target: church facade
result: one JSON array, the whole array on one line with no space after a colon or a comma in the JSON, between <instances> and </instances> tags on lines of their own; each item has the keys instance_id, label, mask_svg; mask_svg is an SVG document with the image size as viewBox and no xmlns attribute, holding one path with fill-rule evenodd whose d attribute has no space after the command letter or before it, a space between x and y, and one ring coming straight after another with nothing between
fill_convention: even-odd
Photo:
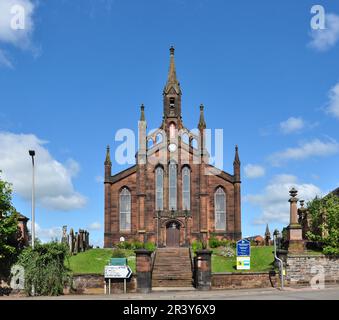
<instances>
[{"instance_id":1,"label":"church facade","mask_svg":"<svg viewBox=\"0 0 339 320\"><path fill-rule=\"evenodd\" d=\"M111 171L112 166L109 147L106 154L105 167L104 193L105 201L105 223L104 246L109 248L123 239L127 241L137 240L144 242L152 241L159 247L170 247L187 246L194 240L206 241L211 237L235 240L241 239L241 194L240 163L237 146L235 150L235 156L233 166L233 175L218 169L209 164L209 155L207 151L205 137L206 124L204 114L204 106L200 105L200 117L197 132L191 132L184 125L181 113L182 108L181 101L182 92L176 73L173 46L170 51L170 64L167 82L163 92L163 118L161 127L147 136L147 125L144 106L142 104L140 119L138 125L139 147L136 157L136 164L128 169L113 175Z\"/></svg>"}]
</instances>

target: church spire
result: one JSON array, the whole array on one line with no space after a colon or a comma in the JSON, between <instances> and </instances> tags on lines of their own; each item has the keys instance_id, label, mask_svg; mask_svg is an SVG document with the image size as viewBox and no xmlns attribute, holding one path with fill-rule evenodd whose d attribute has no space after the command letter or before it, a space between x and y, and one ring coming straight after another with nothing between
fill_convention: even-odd
<instances>
[{"instance_id":1,"label":"church spire","mask_svg":"<svg viewBox=\"0 0 339 320\"><path fill-rule=\"evenodd\" d=\"M141 109L140 120L141 121L145 121L145 114L144 110L145 110L144 104L142 104L140 108Z\"/></svg>"},{"instance_id":2,"label":"church spire","mask_svg":"<svg viewBox=\"0 0 339 320\"><path fill-rule=\"evenodd\" d=\"M233 164L234 172L235 183L236 182L240 182L240 166L241 164L238 151L238 145L236 145L235 148L235 156Z\"/></svg>"},{"instance_id":3,"label":"church spire","mask_svg":"<svg viewBox=\"0 0 339 320\"><path fill-rule=\"evenodd\" d=\"M181 124L181 96L182 92L181 91L180 84L177 78L176 71L174 56L174 52L175 50L173 46L170 49L170 63L168 75L167 82L164 88L163 94L164 108L164 118L167 122L166 126L168 126L173 122L179 128Z\"/></svg>"},{"instance_id":4,"label":"church spire","mask_svg":"<svg viewBox=\"0 0 339 320\"><path fill-rule=\"evenodd\" d=\"M238 165L240 166L240 160L238 150L238 145L236 145L235 148L235 155L234 164L235 166Z\"/></svg>"},{"instance_id":5,"label":"church spire","mask_svg":"<svg viewBox=\"0 0 339 320\"><path fill-rule=\"evenodd\" d=\"M164 89L164 94L169 94L172 88L173 88L176 94L181 95L181 91L180 84L177 78L176 71L174 56L174 54L175 50L173 46L171 46L170 51L170 65L169 69L167 82Z\"/></svg>"},{"instance_id":6,"label":"church spire","mask_svg":"<svg viewBox=\"0 0 339 320\"><path fill-rule=\"evenodd\" d=\"M110 148L111 147L107 146L106 155L105 163L103 163L107 166L108 165L109 167L112 163L111 164L110 153Z\"/></svg>"},{"instance_id":7,"label":"church spire","mask_svg":"<svg viewBox=\"0 0 339 320\"><path fill-rule=\"evenodd\" d=\"M204 106L202 103L200 106L200 117L198 126L199 130L207 129L206 128L206 124L204 116Z\"/></svg>"}]
</instances>

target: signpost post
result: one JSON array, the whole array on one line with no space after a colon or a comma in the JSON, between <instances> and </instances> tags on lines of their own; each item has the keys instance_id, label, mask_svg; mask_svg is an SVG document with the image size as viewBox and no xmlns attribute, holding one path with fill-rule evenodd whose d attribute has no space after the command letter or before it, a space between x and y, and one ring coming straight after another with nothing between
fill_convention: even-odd
<instances>
[{"instance_id":1,"label":"signpost post","mask_svg":"<svg viewBox=\"0 0 339 320\"><path fill-rule=\"evenodd\" d=\"M111 279L124 279L124 294L125 292L126 294L127 290L126 280L131 277L132 273L132 271L130 267L126 265L107 265L109 266L105 266L104 274L105 280L105 294L107 294L106 281L108 278L109 283L108 293L110 296L111 292Z\"/></svg>"},{"instance_id":2,"label":"signpost post","mask_svg":"<svg viewBox=\"0 0 339 320\"><path fill-rule=\"evenodd\" d=\"M237 270L250 270L250 245L250 241L246 240L247 239L242 239L237 242L236 250L237 256Z\"/></svg>"}]
</instances>

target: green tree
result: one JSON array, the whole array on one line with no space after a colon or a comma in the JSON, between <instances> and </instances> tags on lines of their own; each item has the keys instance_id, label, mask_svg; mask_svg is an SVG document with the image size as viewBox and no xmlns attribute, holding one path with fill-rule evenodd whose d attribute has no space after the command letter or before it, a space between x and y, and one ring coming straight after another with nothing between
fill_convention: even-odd
<instances>
[{"instance_id":1,"label":"green tree","mask_svg":"<svg viewBox=\"0 0 339 320\"><path fill-rule=\"evenodd\" d=\"M42 244L38 241L34 248L29 247L23 250L18 259L18 264L24 267L25 271L25 291L27 295L30 295L32 291L32 286L34 286L35 292L36 295L47 296L55 296L63 294L63 290L66 285L71 283L71 273L65 262L67 262L69 257L69 249L67 245L62 243L53 242Z\"/></svg>"},{"instance_id":2,"label":"green tree","mask_svg":"<svg viewBox=\"0 0 339 320\"><path fill-rule=\"evenodd\" d=\"M323 243L323 253L331 255L339 255L339 197L333 194L330 194L322 198L317 197L311 201L307 205L308 211L311 216L311 223L310 230L307 234L308 239L312 241L318 241Z\"/></svg>"},{"instance_id":3,"label":"green tree","mask_svg":"<svg viewBox=\"0 0 339 320\"><path fill-rule=\"evenodd\" d=\"M18 215L15 209L12 205L12 194L11 185L0 178L0 278L7 278L9 274L10 267L15 260L19 252L19 244L17 239L19 238L18 219Z\"/></svg>"}]
</instances>

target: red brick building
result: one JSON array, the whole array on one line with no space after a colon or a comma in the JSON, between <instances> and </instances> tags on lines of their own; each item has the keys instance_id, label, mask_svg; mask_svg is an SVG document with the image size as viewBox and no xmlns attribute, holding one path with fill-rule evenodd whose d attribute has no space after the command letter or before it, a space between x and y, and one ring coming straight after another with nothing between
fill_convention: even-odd
<instances>
[{"instance_id":1,"label":"red brick building","mask_svg":"<svg viewBox=\"0 0 339 320\"><path fill-rule=\"evenodd\" d=\"M208 164L209 156L205 146L205 133L206 125L204 117L204 106L200 105L200 117L198 125L199 134L194 133L185 128L181 113L181 88L176 75L173 46L170 50L170 64L167 82L163 92L163 120L160 128L146 136L146 118L143 104L141 108L141 114L138 126L139 130L139 147L136 157L136 164L128 169L114 175L111 174L111 164L109 146L107 150L105 165L105 223L104 246L109 247L120 241L121 237L127 240L151 241L156 243L159 247L168 246L184 246L196 239L205 240L212 236L236 240L241 238L241 218L240 163L237 146L235 150L234 171L231 175Z\"/></svg>"}]
</instances>

